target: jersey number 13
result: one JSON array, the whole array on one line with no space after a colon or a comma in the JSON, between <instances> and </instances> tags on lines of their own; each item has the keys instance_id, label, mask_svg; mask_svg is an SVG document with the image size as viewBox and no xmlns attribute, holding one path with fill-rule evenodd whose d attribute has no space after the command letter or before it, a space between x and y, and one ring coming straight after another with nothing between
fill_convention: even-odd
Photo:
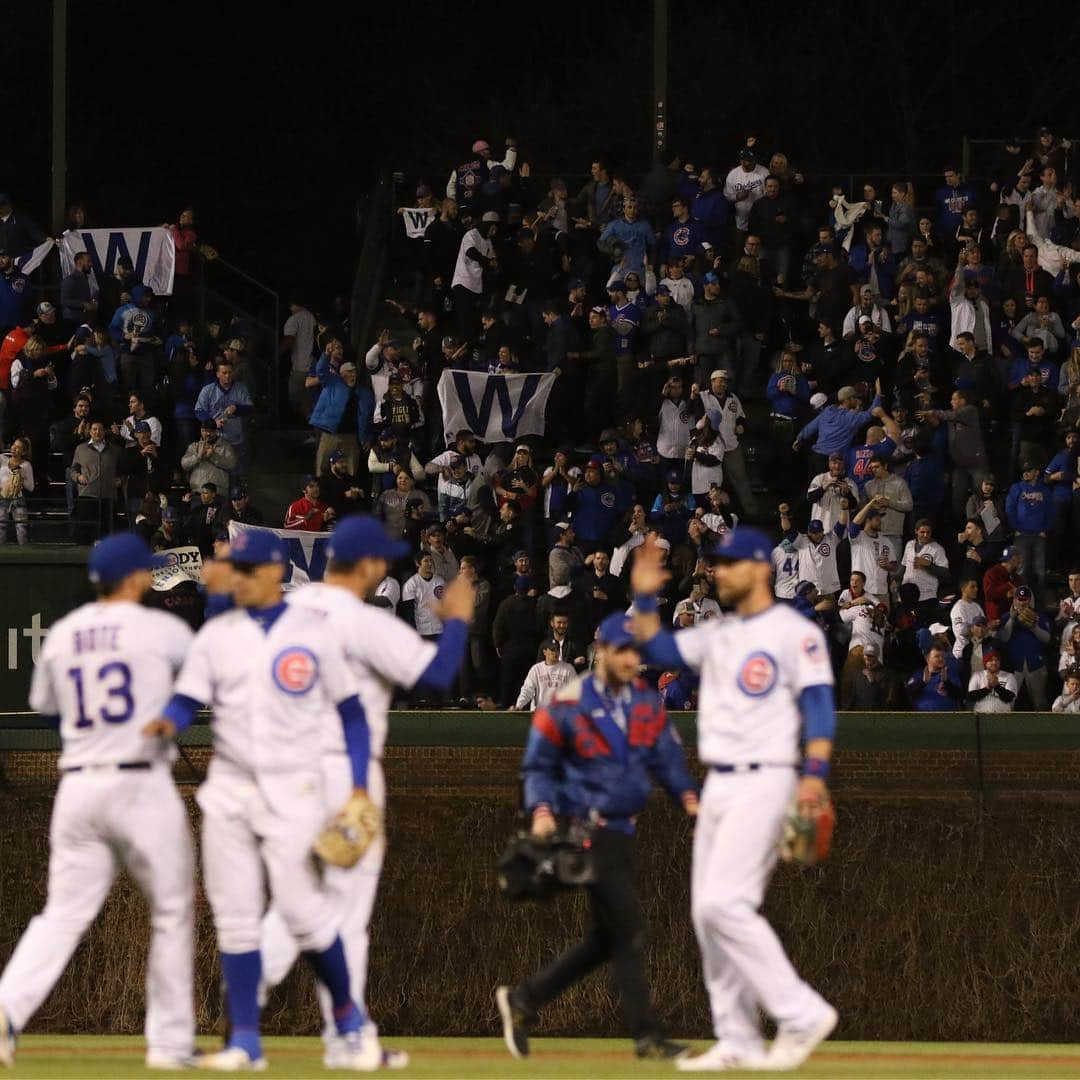
<instances>
[{"instance_id":1,"label":"jersey number 13","mask_svg":"<svg viewBox=\"0 0 1080 1080\"><path fill-rule=\"evenodd\" d=\"M97 683L106 696L96 719L109 723L122 723L128 721L134 713L134 703L131 691L132 674L129 665L120 661L112 661L101 666L96 673ZM67 671L74 685L78 713L77 728L93 727L95 717L87 715L85 700L86 692L83 668L73 667Z\"/></svg>"}]
</instances>

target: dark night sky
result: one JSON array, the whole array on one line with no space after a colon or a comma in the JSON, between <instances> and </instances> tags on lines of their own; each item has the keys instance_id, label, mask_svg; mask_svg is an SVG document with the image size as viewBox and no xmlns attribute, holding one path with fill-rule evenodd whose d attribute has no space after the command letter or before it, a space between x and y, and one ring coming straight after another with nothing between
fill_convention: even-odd
<instances>
[{"instance_id":1,"label":"dark night sky","mask_svg":"<svg viewBox=\"0 0 1080 1080\"><path fill-rule=\"evenodd\" d=\"M189 200L198 208L202 234L238 264L283 286L348 287L355 253L352 207L380 164L442 179L474 138L516 135L539 172L583 173L598 151L633 169L648 165L651 103L651 6L643 0L622 5L580 4L572 8L488 3L332 4L317 0L269 4L156 1L140 3L69 0L69 197L85 200L92 224L143 224L175 219L176 208ZM1043 120L1080 135L1074 59L1080 4L962 4L947 0L839 5L671 0L670 144L727 163L751 129L809 171L924 173L959 155L960 134L1030 133ZM51 2L39 0L7 13L5 155L0 184L46 224L49 204Z\"/></svg>"}]
</instances>

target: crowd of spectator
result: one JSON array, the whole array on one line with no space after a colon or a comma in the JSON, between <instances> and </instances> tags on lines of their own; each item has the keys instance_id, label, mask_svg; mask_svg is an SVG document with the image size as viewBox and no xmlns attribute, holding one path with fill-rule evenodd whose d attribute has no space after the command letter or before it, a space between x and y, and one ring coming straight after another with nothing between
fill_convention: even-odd
<instances>
[{"instance_id":1,"label":"crowd of spectator","mask_svg":"<svg viewBox=\"0 0 1080 1080\"><path fill-rule=\"evenodd\" d=\"M14 522L17 543L31 542L32 510L60 501L60 528L40 531L38 539L87 543L116 528L136 528L163 548L197 544L209 554L212 526L245 502L246 481L251 465L250 427L259 380L273 378L272 358L256 355L256 328L245 319L212 319L198 327L192 317L192 259L217 257L213 249L198 243L193 212L186 208L169 228L177 254L174 295L162 298L136 277L131 260L121 254L110 277L99 281L88 253L75 254L72 268L54 288L36 286L16 264L46 238L41 229L0 194L0 447L8 450L0 455L0 543L8 540L8 522ZM81 206L72 206L68 223L76 230L86 221ZM39 274L45 282L54 271L55 261Z\"/></svg>"},{"instance_id":2,"label":"crowd of spectator","mask_svg":"<svg viewBox=\"0 0 1080 1080\"><path fill-rule=\"evenodd\" d=\"M666 552L673 572L662 610L675 626L724 615L711 598L704 548L743 519L775 528L776 592L827 628L845 707L939 710L1079 707L1065 677L1074 668L1080 598L1078 446L1080 435L1080 201L1073 195L1070 145L1042 128L1033 141L1011 140L989 179L974 184L946 166L938 189L918 192L899 179L890 189L823 193L779 151L767 154L751 139L727 163L673 161L637 178L596 157L583 187L535 174L511 138L496 152L482 139L445 179L424 176L397 211L396 290L378 338L353 354L344 340L308 350L315 324L309 312L285 328L293 352L293 402L318 439L315 470L287 518L297 528L325 528L343 514L367 509L412 542L416 559L396 569L381 598L427 635L439 632L426 607L456 572L479 579L475 643L461 695L523 708L541 701L589 663L592 634L604 613L626 607L629 556L651 531ZM482 446L472 431L445 432L436 387L449 368L499 375L545 371L555 376L544 436ZM655 672L671 705L693 704L696 688L681 674Z\"/></svg>"},{"instance_id":3,"label":"crowd of spectator","mask_svg":"<svg viewBox=\"0 0 1080 1080\"><path fill-rule=\"evenodd\" d=\"M75 516L90 484L108 489L124 476L127 507L138 521L150 493L188 489L164 508L207 547L228 516L319 533L350 513L373 512L415 552L384 581L377 599L431 637L441 629L431 603L459 572L476 582L477 608L459 699L514 708L533 706L590 664L593 631L607 612L625 609L632 550L654 533L672 569L660 610L675 627L725 615L710 596L708 545L743 520L774 529L775 592L827 630L843 706L862 709L1080 710L1080 478L1080 215L1071 145L1043 127L1032 140L1009 139L989 176L976 183L948 164L933 191L898 180L887 190L823 191L779 150L767 153L751 138L725 162L672 160L637 178L596 156L583 186L536 174L510 138L496 154L482 138L442 177L422 177L396 212L395 285L374 339L354 350L342 312L323 317L294 302L280 342L292 412L310 429L311 471L288 507L263 517L237 482L248 470L243 335L219 354L181 321L164 326L152 296L120 281L117 313L44 331L46 312L18 327L16 370L38 380L33 393L12 383L23 444L0 477L40 473L36 400L64 400ZM437 390L442 373L455 368L498 376L544 371L554 377L543 436L485 444L469 429L446 432ZM697 688L684 673L652 672L672 708L693 705ZM159 433L165 411L173 438L165 453Z\"/></svg>"}]
</instances>

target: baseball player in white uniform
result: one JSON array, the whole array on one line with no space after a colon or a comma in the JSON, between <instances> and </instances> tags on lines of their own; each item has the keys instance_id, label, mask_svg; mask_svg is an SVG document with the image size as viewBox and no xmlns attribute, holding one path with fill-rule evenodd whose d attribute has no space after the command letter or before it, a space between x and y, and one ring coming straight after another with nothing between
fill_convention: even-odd
<instances>
[{"instance_id":1,"label":"baseball player in white uniform","mask_svg":"<svg viewBox=\"0 0 1080 1080\"><path fill-rule=\"evenodd\" d=\"M368 794L381 808L385 806L385 782L382 765L390 705L395 688L421 687L443 693L451 689L465 653L475 603L473 586L463 577L454 578L435 608L444 629L438 644L423 640L417 632L386 610L363 601L372 599L390 563L408 553L408 544L390 538L379 520L356 514L343 520L327 543L328 566L322 582L310 584L289 594L289 605L323 620L332 636L344 643L346 659L356 683L370 732L370 757L367 774ZM353 1000L364 1004L369 944L369 925L385 851L385 841L380 840L351 868L326 867L323 880L337 908ZM269 988L283 981L297 956L298 944L277 904L272 906L262 924L263 981ZM346 801L353 783L341 731L330 730L322 750L322 775L329 807L335 808ZM327 1049L324 1063L333 1068L341 1045L334 1037L333 1016L328 995L321 991ZM409 1059L402 1051L381 1051L384 1065L404 1067ZM377 1041L377 1027L369 1019L365 1026L370 1038Z\"/></svg>"},{"instance_id":2,"label":"baseball player in white uniform","mask_svg":"<svg viewBox=\"0 0 1080 1080\"><path fill-rule=\"evenodd\" d=\"M381 1049L365 1030L364 1010L352 997L336 908L320 880L311 856L313 842L337 806L327 806L323 791L321 751L331 726L341 729L354 790L363 790L367 781L370 734L342 648L317 614L284 603L280 585L288 562L286 544L270 531L244 530L232 541L228 558L233 568L233 593L238 607L207 622L196 636L176 683L174 695L157 723L159 735L170 736L185 728L201 705L214 706L214 755L197 797L202 813L203 877L217 932L231 1030L226 1048L199 1060L202 1067L230 1071L265 1069L259 1030L260 937L266 888L311 967L332 998L336 1034L335 1067L369 1072L381 1066Z\"/></svg>"},{"instance_id":3,"label":"baseball player in white uniform","mask_svg":"<svg viewBox=\"0 0 1080 1080\"><path fill-rule=\"evenodd\" d=\"M32 677L29 705L59 727L63 747L59 762L61 777L51 818L48 896L44 911L30 922L0 979L0 1065L13 1065L16 1035L45 1000L104 901L121 867L128 870L149 902L151 913L146 1012L147 1068L182 1069L193 1053L193 857L187 815L170 773L175 749L144 733L144 727L161 713L194 635L179 617L139 605L151 585L151 570L165 563L135 534L119 534L100 541L90 554L88 572L98 596L57 622L48 635Z\"/></svg>"},{"instance_id":4,"label":"baseball player in white uniform","mask_svg":"<svg viewBox=\"0 0 1080 1080\"><path fill-rule=\"evenodd\" d=\"M631 578L635 599L635 633L648 660L667 669L683 666L700 673L698 721L699 758L708 769L695 834L691 890L693 920L700 947L717 1043L704 1054L676 1062L679 1070L702 1071L736 1068L794 1069L800 1065L837 1024L837 1011L796 974L777 936L759 910L774 866L782 824L793 800L814 804L825 797L835 718L829 650L821 630L788 605L776 603L770 586L772 541L758 530L739 526L708 553L719 602L734 609L734 616L672 633L660 627L656 595L668 577L650 540L637 552ZM777 1036L766 1054L758 1021L759 1006L777 1022Z\"/></svg>"}]
</instances>

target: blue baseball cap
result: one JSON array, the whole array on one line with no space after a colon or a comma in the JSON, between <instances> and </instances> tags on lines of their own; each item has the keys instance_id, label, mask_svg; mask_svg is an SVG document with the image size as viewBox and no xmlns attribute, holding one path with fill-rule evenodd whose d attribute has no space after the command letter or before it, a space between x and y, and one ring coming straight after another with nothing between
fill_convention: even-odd
<instances>
[{"instance_id":1,"label":"blue baseball cap","mask_svg":"<svg viewBox=\"0 0 1080 1080\"><path fill-rule=\"evenodd\" d=\"M819 519L811 519L808 523L807 528L807 532L825 532L823 522Z\"/></svg>"},{"instance_id":2,"label":"blue baseball cap","mask_svg":"<svg viewBox=\"0 0 1080 1080\"><path fill-rule=\"evenodd\" d=\"M516 575L514 581L514 587L515 591L526 592L531 588L533 583L531 577L527 575Z\"/></svg>"},{"instance_id":3,"label":"blue baseball cap","mask_svg":"<svg viewBox=\"0 0 1080 1080\"><path fill-rule=\"evenodd\" d=\"M719 284L719 277L715 272L710 270L704 274L703 279L704 282L712 284Z\"/></svg>"},{"instance_id":4,"label":"blue baseball cap","mask_svg":"<svg viewBox=\"0 0 1080 1080\"><path fill-rule=\"evenodd\" d=\"M606 644L617 648L621 648L634 644L634 638L631 628L631 618L624 613L617 612L609 615L599 623L596 639L599 643Z\"/></svg>"},{"instance_id":5,"label":"blue baseball cap","mask_svg":"<svg viewBox=\"0 0 1080 1080\"><path fill-rule=\"evenodd\" d=\"M567 291L586 287L585 281L579 278L573 278L568 281L567 286Z\"/></svg>"},{"instance_id":6,"label":"blue baseball cap","mask_svg":"<svg viewBox=\"0 0 1080 1080\"><path fill-rule=\"evenodd\" d=\"M142 537L133 533L118 533L98 541L91 551L88 562L88 575L91 583L105 585L117 582L137 571L158 569L167 565L167 558L153 554Z\"/></svg>"},{"instance_id":7,"label":"blue baseball cap","mask_svg":"<svg viewBox=\"0 0 1080 1080\"><path fill-rule=\"evenodd\" d=\"M669 287L663 284L657 286L655 294L657 296L671 296L671 292Z\"/></svg>"},{"instance_id":8,"label":"blue baseball cap","mask_svg":"<svg viewBox=\"0 0 1080 1080\"><path fill-rule=\"evenodd\" d=\"M287 544L272 531L256 528L242 529L231 541L228 562L254 565L270 563L284 564L288 561Z\"/></svg>"},{"instance_id":9,"label":"blue baseball cap","mask_svg":"<svg viewBox=\"0 0 1080 1080\"><path fill-rule=\"evenodd\" d=\"M606 292L626 292L626 286L624 281L619 279L609 282L606 288Z\"/></svg>"},{"instance_id":10,"label":"blue baseball cap","mask_svg":"<svg viewBox=\"0 0 1080 1080\"><path fill-rule=\"evenodd\" d=\"M765 533L755 528L741 526L723 534L720 539L709 547L705 553L707 558L712 560L770 562L773 542Z\"/></svg>"},{"instance_id":11,"label":"blue baseball cap","mask_svg":"<svg viewBox=\"0 0 1080 1080\"><path fill-rule=\"evenodd\" d=\"M139 420L133 426L133 433L151 433L152 429L149 423L143 420Z\"/></svg>"},{"instance_id":12,"label":"blue baseball cap","mask_svg":"<svg viewBox=\"0 0 1080 1080\"><path fill-rule=\"evenodd\" d=\"M354 562L362 558L375 558L394 559L403 557L410 552L410 545L404 541L391 538L380 521L369 516L354 515L346 518L336 529L328 542L326 551L329 558L345 562Z\"/></svg>"}]
</instances>

